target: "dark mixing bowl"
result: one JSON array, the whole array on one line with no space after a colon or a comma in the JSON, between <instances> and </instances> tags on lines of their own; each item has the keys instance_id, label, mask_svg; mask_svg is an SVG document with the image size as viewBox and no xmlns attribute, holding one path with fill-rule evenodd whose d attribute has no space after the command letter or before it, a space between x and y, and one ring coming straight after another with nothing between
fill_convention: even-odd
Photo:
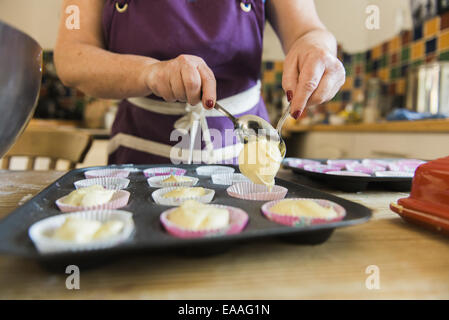
<instances>
[{"instance_id":1,"label":"dark mixing bowl","mask_svg":"<svg viewBox=\"0 0 449 320\"><path fill-rule=\"evenodd\" d=\"M0 158L6 153L24 129L32 116L36 105L41 83L42 75L42 49L36 41L22 32L0 21Z\"/></svg>"}]
</instances>

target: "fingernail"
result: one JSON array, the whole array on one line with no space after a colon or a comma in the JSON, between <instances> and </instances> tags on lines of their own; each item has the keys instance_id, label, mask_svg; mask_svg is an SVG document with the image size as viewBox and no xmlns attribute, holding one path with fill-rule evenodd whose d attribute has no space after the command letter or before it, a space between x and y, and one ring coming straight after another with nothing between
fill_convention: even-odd
<instances>
[{"instance_id":1,"label":"fingernail","mask_svg":"<svg viewBox=\"0 0 449 320\"><path fill-rule=\"evenodd\" d=\"M292 115L292 117L296 120L298 119L301 114L301 110L296 110Z\"/></svg>"},{"instance_id":2,"label":"fingernail","mask_svg":"<svg viewBox=\"0 0 449 320\"><path fill-rule=\"evenodd\" d=\"M290 90L288 90L287 93L287 98L288 102L292 102L291 101L293 97L293 92Z\"/></svg>"},{"instance_id":3,"label":"fingernail","mask_svg":"<svg viewBox=\"0 0 449 320\"><path fill-rule=\"evenodd\" d=\"M212 100L207 100L206 102L206 106L208 109L212 109L214 106L214 101Z\"/></svg>"}]
</instances>

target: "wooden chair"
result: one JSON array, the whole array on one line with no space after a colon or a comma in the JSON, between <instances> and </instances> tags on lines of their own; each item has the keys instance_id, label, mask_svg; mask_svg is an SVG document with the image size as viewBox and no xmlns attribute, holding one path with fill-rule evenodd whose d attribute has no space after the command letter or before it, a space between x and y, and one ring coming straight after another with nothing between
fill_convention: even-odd
<instances>
[{"instance_id":1,"label":"wooden chair","mask_svg":"<svg viewBox=\"0 0 449 320\"><path fill-rule=\"evenodd\" d=\"M50 159L49 170L55 170L58 159L67 160L69 163L69 169L75 168L77 163L82 163L92 143L92 139L89 134L73 129L46 128L29 126L19 138L3 159L1 169L10 169L11 157L23 156L28 158L26 170L34 170L36 158L41 157Z\"/></svg>"}]
</instances>

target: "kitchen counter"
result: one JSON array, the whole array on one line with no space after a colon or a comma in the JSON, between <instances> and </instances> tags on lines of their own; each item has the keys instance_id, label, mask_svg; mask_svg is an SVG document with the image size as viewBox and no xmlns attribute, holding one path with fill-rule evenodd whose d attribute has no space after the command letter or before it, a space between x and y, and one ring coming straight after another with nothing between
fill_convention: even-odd
<instances>
[{"instance_id":1,"label":"kitchen counter","mask_svg":"<svg viewBox=\"0 0 449 320\"><path fill-rule=\"evenodd\" d=\"M274 239L238 246L223 254L202 258L179 257L171 255L142 256L120 261L89 270L81 270L80 290L67 290L65 286L66 275L49 273L36 263L16 257L0 256L0 299L132 299L266 299L270 298L287 299L392 299L396 298L449 299L449 238L406 223L388 209L389 203L408 194L373 190L355 194L331 191L337 195L365 205L375 210L371 222L360 225L337 230L326 243L315 246L301 246L284 243ZM22 172L0 171L0 219L6 215L63 174L55 171L45 172ZM380 290L367 290L365 283L368 276L365 271L370 264L379 267ZM304 182L301 178L283 169L278 176L297 182Z\"/></svg>"},{"instance_id":2,"label":"kitchen counter","mask_svg":"<svg viewBox=\"0 0 449 320\"><path fill-rule=\"evenodd\" d=\"M403 121L387 121L375 123L360 123L356 124L334 125L321 124L311 125L302 125L295 122L290 122L285 126L284 131L285 133L296 132L321 131L326 132L330 131L345 132L423 132L432 133L449 132L449 119L437 119L433 120Z\"/></svg>"}]
</instances>

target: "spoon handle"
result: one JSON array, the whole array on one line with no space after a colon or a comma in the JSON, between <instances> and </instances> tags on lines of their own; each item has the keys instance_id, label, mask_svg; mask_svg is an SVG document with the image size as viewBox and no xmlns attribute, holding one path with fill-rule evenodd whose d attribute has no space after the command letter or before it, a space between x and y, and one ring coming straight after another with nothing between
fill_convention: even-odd
<instances>
[{"instance_id":1,"label":"spoon handle","mask_svg":"<svg viewBox=\"0 0 449 320\"><path fill-rule=\"evenodd\" d=\"M226 116L235 124L237 123L237 119L230 113L224 108L219 104L216 101L214 108L222 113Z\"/></svg>"},{"instance_id":2,"label":"spoon handle","mask_svg":"<svg viewBox=\"0 0 449 320\"><path fill-rule=\"evenodd\" d=\"M281 134L282 128L286 120L290 114L291 110L291 105L290 103L288 107L285 111L279 120L277 125L276 129L278 132L280 136Z\"/></svg>"}]
</instances>

